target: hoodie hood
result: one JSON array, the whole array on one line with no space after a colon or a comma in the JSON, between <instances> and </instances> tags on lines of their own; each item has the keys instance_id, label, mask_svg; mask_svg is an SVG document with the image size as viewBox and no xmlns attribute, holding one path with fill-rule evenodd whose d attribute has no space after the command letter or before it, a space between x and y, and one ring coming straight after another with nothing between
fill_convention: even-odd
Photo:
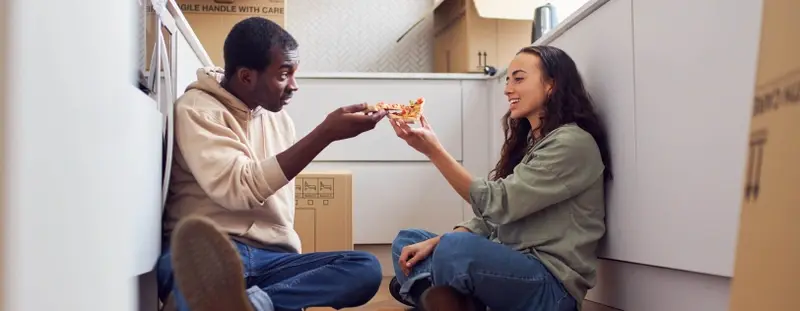
<instances>
[{"instance_id":1,"label":"hoodie hood","mask_svg":"<svg viewBox=\"0 0 800 311\"><path fill-rule=\"evenodd\" d=\"M242 101L222 87L220 83L221 83L224 77L224 69L217 67L205 67L197 70L197 80L189 85L186 90L187 92L190 90L198 90L208 94L214 97L230 110L233 115L237 118L244 120L248 119L251 115L251 110Z\"/></svg>"}]
</instances>

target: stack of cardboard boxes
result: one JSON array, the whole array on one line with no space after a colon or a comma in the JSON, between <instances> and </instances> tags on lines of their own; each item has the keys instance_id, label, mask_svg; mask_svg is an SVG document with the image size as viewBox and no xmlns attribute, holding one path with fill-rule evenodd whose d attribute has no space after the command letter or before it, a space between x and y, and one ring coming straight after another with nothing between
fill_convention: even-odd
<instances>
[{"instance_id":1,"label":"stack of cardboard boxes","mask_svg":"<svg viewBox=\"0 0 800 311\"><path fill-rule=\"evenodd\" d=\"M231 28L240 21L252 16L260 16L271 20L282 26L285 26L285 0L177 0L176 2L206 50L214 64L220 66L224 64L222 54L224 40Z\"/></svg>"},{"instance_id":2,"label":"stack of cardboard boxes","mask_svg":"<svg viewBox=\"0 0 800 311\"><path fill-rule=\"evenodd\" d=\"M440 73L483 73L485 67L490 66L498 69L505 68L521 48L531 44L534 12L538 1L459 0L439 0L434 7L433 15L434 25L434 71Z\"/></svg>"},{"instance_id":3,"label":"stack of cardboard boxes","mask_svg":"<svg viewBox=\"0 0 800 311\"><path fill-rule=\"evenodd\" d=\"M748 162L745 172L745 182L735 267L731 290L731 311L780 310L800 310L800 302L795 298L800 292L800 212L800 0L764 0L762 20L761 39L751 124L751 136L748 145Z\"/></svg>"},{"instance_id":4,"label":"stack of cardboard boxes","mask_svg":"<svg viewBox=\"0 0 800 311\"><path fill-rule=\"evenodd\" d=\"M285 26L285 0L175 0L186 19L203 45L212 61L217 66L223 66L223 46L225 38L232 27L241 20L253 16L260 16L271 20L282 26ZM156 36L153 22L155 14L151 5L147 5L146 19L146 66L149 71L149 63Z\"/></svg>"}]
</instances>

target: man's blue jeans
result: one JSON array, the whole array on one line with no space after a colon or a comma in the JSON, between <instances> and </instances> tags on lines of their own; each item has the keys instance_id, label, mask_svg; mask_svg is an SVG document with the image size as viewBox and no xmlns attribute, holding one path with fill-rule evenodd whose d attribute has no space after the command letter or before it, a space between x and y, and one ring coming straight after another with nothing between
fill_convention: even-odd
<instances>
[{"instance_id":1,"label":"man's blue jeans","mask_svg":"<svg viewBox=\"0 0 800 311\"><path fill-rule=\"evenodd\" d=\"M420 297L411 297L410 293L420 293L416 290L410 291L411 287L416 281L427 278L433 285L448 285L462 293L473 297L492 310L513 311L577 311L575 299L564 288L560 281L554 277L538 259L530 255L523 254L508 247L471 233L455 232L443 234L432 255L414 266L409 276L404 275L397 263L403 247L427 240L437 235L423 230L411 229L400 231L392 245L395 274L402 287L401 293L408 301L418 302Z\"/></svg>"},{"instance_id":2,"label":"man's blue jeans","mask_svg":"<svg viewBox=\"0 0 800 311\"><path fill-rule=\"evenodd\" d=\"M314 306L325 306L337 309L360 306L368 302L378 291L382 278L380 264L374 255L364 252L355 251L325 252L302 254L278 252L256 248L240 243L234 242L243 263L247 293L256 310L288 310L295 311ZM164 302L169 295L173 293L178 311L189 311L185 301L174 281L169 247L165 245L157 265L157 274L159 289L159 296Z\"/></svg>"}]
</instances>

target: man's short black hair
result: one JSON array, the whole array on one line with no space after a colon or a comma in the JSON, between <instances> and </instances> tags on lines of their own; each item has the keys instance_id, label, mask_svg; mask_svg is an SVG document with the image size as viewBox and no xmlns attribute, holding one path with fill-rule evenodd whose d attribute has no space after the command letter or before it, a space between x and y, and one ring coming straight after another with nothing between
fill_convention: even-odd
<instances>
[{"instance_id":1,"label":"man's short black hair","mask_svg":"<svg viewBox=\"0 0 800 311\"><path fill-rule=\"evenodd\" d=\"M223 53L225 65L225 74L227 78L236 73L236 70L242 67L261 71L265 69L270 65L271 59L271 52L273 48L278 47L286 51L292 51L298 49L298 44L294 37L279 25L274 22L262 17L251 17L241 21L234 25L224 42Z\"/></svg>"}]
</instances>

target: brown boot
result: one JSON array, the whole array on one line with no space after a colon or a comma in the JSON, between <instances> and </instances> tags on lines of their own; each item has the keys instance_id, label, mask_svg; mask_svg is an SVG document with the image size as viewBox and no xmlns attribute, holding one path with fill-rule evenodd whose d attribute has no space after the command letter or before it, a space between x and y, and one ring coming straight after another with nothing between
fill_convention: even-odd
<instances>
[{"instance_id":1,"label":"brown boot","mask_svg":"<svg viewBox=\"0 0 800 311\"><path fill-rule=\"evenodd\" d=\"M172 234L171 247L174 275L179 289L186 300L190 309L194 311L254 311L246 294L243 268L238 253L226 234L218 230L215 224L206 217L188 217L179 222Z\"/></svg>"},{"instance_id":2,"label":"brown boot","mask_svg":"<svg viewBox=\"0 0 800 311\"><path fill-rule=\"evenodd\" d=\"M420 300L424 311L477 311L475 303L470 297L457 291L453 287L447 286L434 286L425 291L422 295Z\"/></svg>"}]
</instances>

